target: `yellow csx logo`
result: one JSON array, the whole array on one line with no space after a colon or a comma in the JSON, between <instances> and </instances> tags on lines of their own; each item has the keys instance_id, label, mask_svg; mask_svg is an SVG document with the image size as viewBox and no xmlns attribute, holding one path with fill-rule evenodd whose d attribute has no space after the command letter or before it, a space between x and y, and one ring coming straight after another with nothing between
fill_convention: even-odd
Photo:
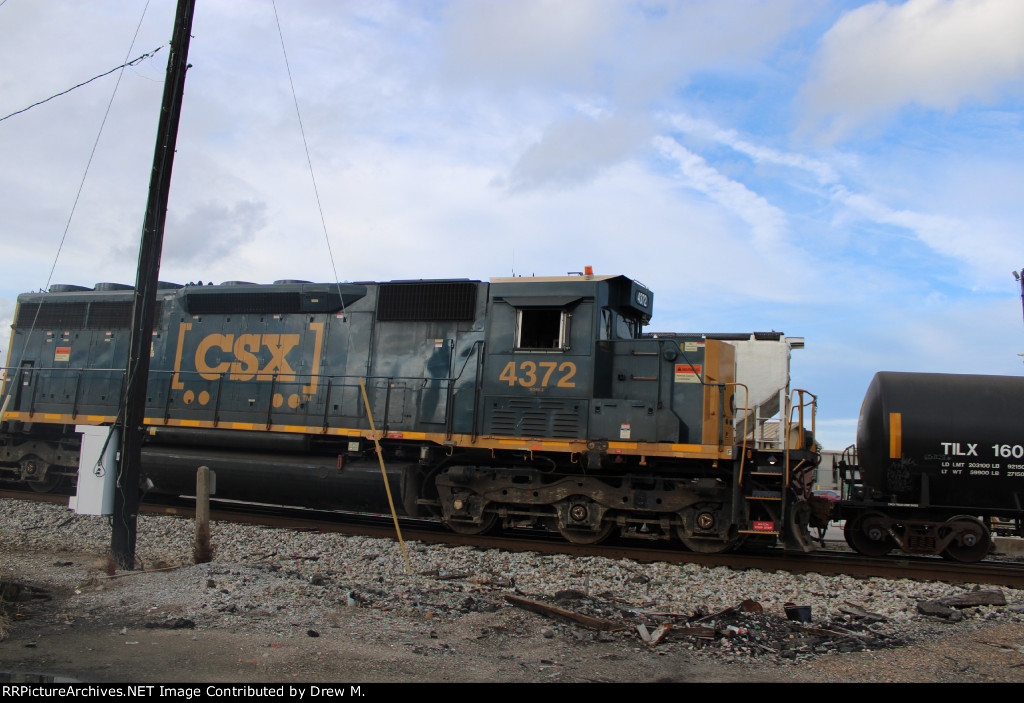
<instances>
[{"instance_id":1,"label":"yellow csx logo","mask_svg":"<svg viewBox=\"0 0 1024 703\"><path fill-rule=\"evenodd\" d=\"M258 381L286 383L296 382L296 372L287 358L303 341L304 336L297 333L285 334L231 334L213 333L204 337L198 342L194 356L194 369L202 379L214 381L226 374L229 381ZM315 394L317 389L324 324L320 323L310 323L309 328L314 334L312 362L308 385L302 387L301 392L308 396ZM190 322L180 324L172 383L172 388L180 390L186 386L180 377L186 337L192 326Z\"/></svg>"},{"instance_id":2,"label":"yellow csx logo","mask_svg":"<svg viewBox=\"0 0 1024 703\"><path fill-rule=\"evenodd\" d=\"M248 380L267 381L273 380L276 373L278 381L289 382L296 380L294 371L289 364L286 357L289 351L299 344L300 334L245 334L236 336L229 334L211 334L200 341L195 356L195 367L201 377L210 380L216 380L222 373L229 372L229 379L244 381ZM231 362L225 360L212 365L209 362L209 352L214 349L220 350L226 354L215 355L221 357L234 355L235 361ZM257 355L263 347L270 351L270 360L260 369Z\"/></svg>"}]
</instances>

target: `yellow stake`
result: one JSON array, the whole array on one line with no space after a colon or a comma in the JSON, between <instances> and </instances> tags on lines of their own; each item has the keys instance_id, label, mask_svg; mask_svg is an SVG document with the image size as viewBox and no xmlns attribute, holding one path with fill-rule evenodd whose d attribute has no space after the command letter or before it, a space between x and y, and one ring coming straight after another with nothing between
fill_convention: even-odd
<instances>
[{"instance_id":1,"label":"yellow stake","mask_svg":"<svg viewBox=\"0 0 1024 703\"><path fill-rule=\"evenodd\" d=\"M412 573L409 560L399 526L390 488L385 469L384 461L379 442L363 378L360 377L359 382L370 425L376 452L378 457L390 508L406 567L407 573Z\"/></svg>"}]
</instances>

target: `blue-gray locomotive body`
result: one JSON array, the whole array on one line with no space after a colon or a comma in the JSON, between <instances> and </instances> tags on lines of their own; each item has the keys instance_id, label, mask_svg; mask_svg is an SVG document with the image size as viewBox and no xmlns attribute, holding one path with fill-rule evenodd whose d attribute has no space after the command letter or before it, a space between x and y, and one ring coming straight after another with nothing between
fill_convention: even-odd
<instances>
[{"instance_id":1,"label":"blue-gray locomotive body","mask_svg":"<svg viewBox=\"0 0 1024 703\"><path fill-rule=\"evenodd\" d=\"M378 439L403 513L437 516L458 532L481 532L496 526L542 525L576 542L595 542L610 535L677 538L701 552L728 549L751 537L806 547L810 489L818 456L809 434L788 418L788 358L773 409L790 430L755 437L756 413L745 406L747 386L737 375L737 345L784 345L782 335L734 335L738 343L708 335L643 335L653 310L653 292L626 276L575 275L559 277L317 284L299 281L176 286L162 283L152 341L142 476L149 490L189 494L199 464L217 472L217 496L268 502L371 511L386 509L373 440ZM134 292L127 286L101 284L92 289L64 286L20 297L12 336L0 437L0 478L20 480L43 491L77 473L79 426L113 424L118 417Z\"/></svg>"}]
</instances>

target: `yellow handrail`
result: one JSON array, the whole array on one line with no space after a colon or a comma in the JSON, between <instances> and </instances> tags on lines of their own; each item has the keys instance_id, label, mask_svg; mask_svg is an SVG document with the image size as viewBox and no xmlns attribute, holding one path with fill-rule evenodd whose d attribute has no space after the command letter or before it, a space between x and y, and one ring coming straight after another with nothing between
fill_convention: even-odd
<instances>
[{"instance_id":1,"label":"yellow handrail","mask_svg":"<svg viewBox=\"0 0 1024 703\"><path fill-rule=\"evenodd\" d=\"M407 573L412 573L411 567L398 522L396 513L388 480L385 469L385 466L365 386L364 379L360 377L359 382L368 417L376 453L378 457L385 488L399 543L402 551Z\"/></svg>"}]
</instances>

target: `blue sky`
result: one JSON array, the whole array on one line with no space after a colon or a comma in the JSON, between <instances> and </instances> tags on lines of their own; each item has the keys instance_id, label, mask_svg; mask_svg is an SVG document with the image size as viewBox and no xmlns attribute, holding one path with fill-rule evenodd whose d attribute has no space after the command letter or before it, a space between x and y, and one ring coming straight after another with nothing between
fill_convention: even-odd
<instances>
[{"instance_id":1,"label":"blue sky","mask_svg":"<svg viewBox=\"0 0 1024 703\"><path fill-rule=\"evenodd\" d=\"M199 0L160 277L175 282L240 280L357 280L559 274L584 268L636 277L655 291L654 331L783 331L808 343L793 356L794 385L819 394L818 435L829 449L852 443L863 392L877 370L1021 375L1024 346L1020 290L1010 272L1024 268L1024 4L1018 0L911 0L907 2L524 0L278 2L277 10L323 211L321 224L271 1ZM117 73L0 123L0 326L8 327L17 294L56 283L133 282L167 48L124 72L97 142ZM172 0L137 2L9 0L0 5L0 118L167 43L175 10ZM72 209L94 144L97 148L72 217Z\"/></svg>"}]
</instances>

